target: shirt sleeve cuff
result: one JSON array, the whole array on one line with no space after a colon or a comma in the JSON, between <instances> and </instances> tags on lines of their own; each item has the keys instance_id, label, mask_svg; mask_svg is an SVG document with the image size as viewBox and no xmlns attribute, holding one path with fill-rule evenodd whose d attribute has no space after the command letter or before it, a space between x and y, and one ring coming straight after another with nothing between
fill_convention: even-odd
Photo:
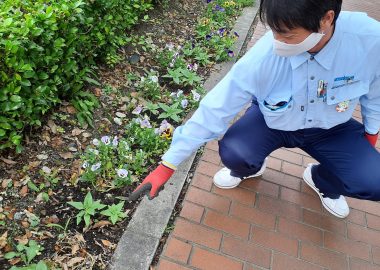
<instances>
[{"instance_id":1,"label":"shirt sleeve cuff","mask_svg":"<svg viewBox=\"0 0 380 270\"><path fill-rule=\"evenodd\" d=\"M164 160L161 162L164 166L165 166L171 169L175 170L178 168L176 166Z\"/></svg>"},{"instance_id":2,"label":"shirt sleeve cuff","mask_svg":"<svg viewBox=\"0 0 380 270\"><path fill-rule=\"evenodd\" d=\"M375 135L379 133L379 129L373 128L365 127L365 131L366 133L371 135Z\"/></svg>"}]
</instances>

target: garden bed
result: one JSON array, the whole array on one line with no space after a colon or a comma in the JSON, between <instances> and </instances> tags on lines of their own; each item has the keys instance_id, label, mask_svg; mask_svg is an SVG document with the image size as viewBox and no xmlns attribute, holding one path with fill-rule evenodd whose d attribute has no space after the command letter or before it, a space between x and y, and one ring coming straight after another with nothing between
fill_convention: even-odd
<instances>
[{"instance_id":1,"label":"garden bed","mask_svg":"<svg viewBox=\"0 0 380 270\"><path fill-rule=\"evenodd\" d=\"M216 1L169 1L170 8L160 7L150 13L150 20L133 30L131 44L122 50L121 56L124 60L113 68L102 66L99 70L99 86L90 88L97 100L84 98L92 109L98 101L100 106L94 110L94 126L80 126L81 119L73 104L64 103L47 117L42 128L26 132L27 144L23 153L17 155L9 151L1 153L0 174L1 185L0 202L0 264L8 269L13 265L31 264L32 269L58 269L107 269L113 251L137 204L126 202L125 198L148 173L157 166L160 157L169 145L173 128L181 123L182 119L198 105L200 95L204 93L202 82L209 73L215 61L221 61L233 57L232 46L236 33L229 33L228 30L238 12L230 6L234 1L217 1L224 4L228 2L227 6L217 5ZM81 201L89 201L89 193L93 199L104 205L114 205L113 220L107 213L99 214L107 208L99 204L89 203L99 210L89 219L82 217L76 223ZM219 14L223 20L227 12L231 12L223 27L211 19L211 15ZM211 13L202 18L208 5L212 5ZM208 27L210 23L215 23L215 30L211 33ZM39 268L32 265L40 261Z\"/></svg>"}]
</instances>

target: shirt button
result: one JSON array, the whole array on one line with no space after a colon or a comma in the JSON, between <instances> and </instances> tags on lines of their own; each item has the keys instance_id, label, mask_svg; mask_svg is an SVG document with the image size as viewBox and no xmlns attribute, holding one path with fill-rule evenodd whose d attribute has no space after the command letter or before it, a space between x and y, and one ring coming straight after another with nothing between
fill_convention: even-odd
<instances>
[{"instance_id":1,"label":"shirt button","mask_svg":"<svg viewBox=\"0 0 380 270\"><path fill-rule=\"evenodd\" d=\"M315 76L311 76L310 79L313 80L315 79Z\"/></svg>"},{"instance_id":2,"label":"shirt button","mask_svg":"<svg viewBox=\"0 0 380 270\"><path fill-rule=\"evenodd\" d=\"M311 62L312 61L314 60L314 56L312 54L310 57Z\"/></svg>"},{"instance_id":3,"label":"shirt button","mask_svg":"<svg viewBox=\"0 0 380 270\"><path fill-rule=\"evenodd\" d=\"M314 103L315 101L314 100L310 100L310 103Z\"/></svg>"},{"instance_id":4,"label":"shirt button","mask_svg":"<svg viewBox=\"0 0 380 270\"><path fill-rule=\"evenodd\" d=\"M309 118L308 122L312 122L311 118L310 120Z\"/></svg>"},{"instance_id":5,"label":"shirt button","mask_svg":"<svg viewBox=\"0 0 380 270\"><path fill-rule=\"evenodd\" d=\"M334 100L335 100L335 96L333 96L329 99Z\"/></svg>"}]
</instances>

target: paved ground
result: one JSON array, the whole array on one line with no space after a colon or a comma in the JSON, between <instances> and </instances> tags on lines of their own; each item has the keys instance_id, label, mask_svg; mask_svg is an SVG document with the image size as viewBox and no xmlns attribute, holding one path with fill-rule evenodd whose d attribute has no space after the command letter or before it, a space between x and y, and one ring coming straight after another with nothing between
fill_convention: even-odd
<instances>
[{"instance_id":1,"label":"paved ground","mask_svg":"<svg viewBox=\"0 0 380 270\"><path fill-rule=\"evenodd\" d=\"M218 153L217 142L212 142L207 145L183 204L183 210L175 222L175 228L172 232L161 256L158 269L163 270L201 269L208 270L256 270L260 269L289 270L320 270L324 269L341 270L380 270L380 204L373 202L348 199L351 210L349 217L343 220L331 216L322 208L319 200L314 193L302 182L301 178L304 168L312 159L300 149L280 149L271 154L268 164L268 168L261 178L254 180L247 180L240 186L232 190L221 190L212 185L212 175L222 167ZM344 0L344 9L365 11L380 21L380 0ZM264 26L259 24L250 43L250 48L265 31ZM355 113L355 118L360 119L359 108Z\"/></svg>"}]
</instances>

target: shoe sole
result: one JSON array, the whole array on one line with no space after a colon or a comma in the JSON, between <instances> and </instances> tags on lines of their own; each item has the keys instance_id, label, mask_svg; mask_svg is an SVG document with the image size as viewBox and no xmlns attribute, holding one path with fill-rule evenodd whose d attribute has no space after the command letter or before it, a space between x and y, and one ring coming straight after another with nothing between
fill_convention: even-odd
<instances>
[{"instance_id":1,"label":"shoe sole","mask_svg":"<svg viewBox=\"0 0 380 270\"><path fill-rule=\"evenodd\" d=\"M319 191L316 187L316 186L308 182L308 181L305 176L305 172L304 171L303 178L303 179L308 186L316 192L319 197L322 204L327 211L333 215L339 218L345 218L348 216L342 216L335 212L326 205L323 200L323 196L321 195Z\"/></svg>"}]
</instances>

